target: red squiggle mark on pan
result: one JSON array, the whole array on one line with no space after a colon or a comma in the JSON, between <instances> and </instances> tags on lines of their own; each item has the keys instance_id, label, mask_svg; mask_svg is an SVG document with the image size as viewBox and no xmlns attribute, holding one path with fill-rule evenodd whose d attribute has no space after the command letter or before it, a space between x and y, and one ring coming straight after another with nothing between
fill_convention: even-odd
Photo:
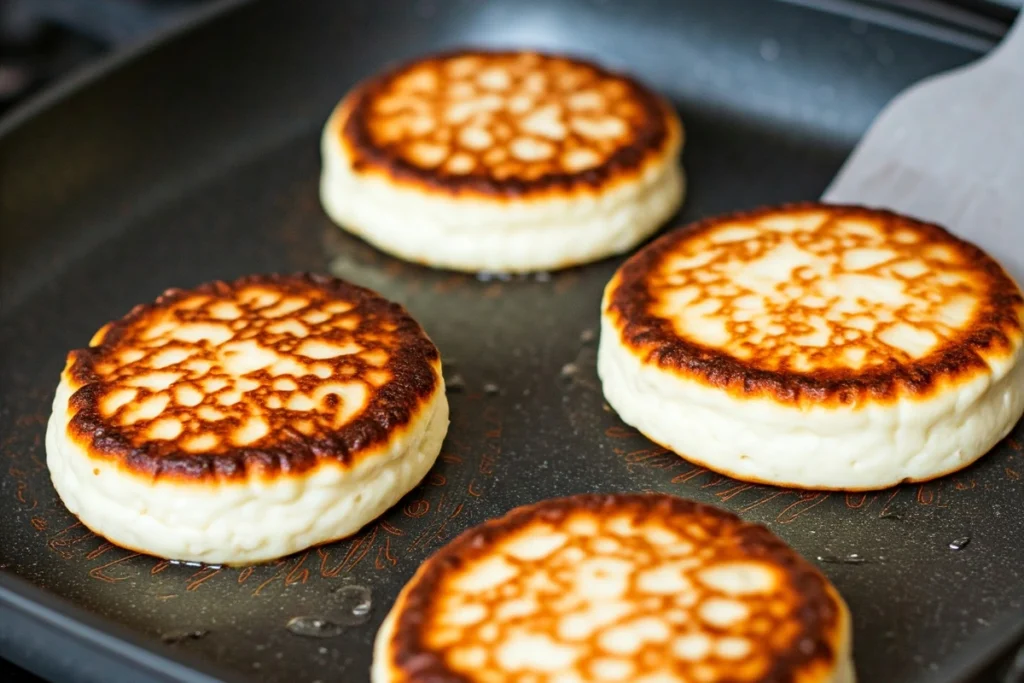
<instances>
[{"instance_id":1,"label":"red squiggle mark on pan","mask_svg":"<svg viewBox=\"0 0 1024 683\"><path fill-rule=\"evenodd\" d=\"M413 541L408 545L409 549L414 549L428 540L433 541L441 538L448 524L462 513L464 505L461 501L450 511L446 518L435 527L429 527L423 532Z\"/></svg>"},{"instance_id":2,"label":"red squiggle mark on pan","mask_svg":"<svg viewBox=\"0 0 1024 683\"><path fill-rule=\"evenodd\" d=\"M396 536L404 536L405 532L401 529L385 521L379 521L380 528L387 533Z\"/></svg>"},{"instance_id":3,"label":"red squiggle mark on pan","mask_svg":"<svg viewBox=\"0 0 1024 683\"><path fill-rule=\"evenodd\" d=\"M393 566L397 564L397 559L391 553L390 537L385 537L385 542L383 547L379 548L375 562L375 569L380 570L385 569L388 565Z\"/></svg>"},{"instance_id":4,"label":"red squiggle mark on pan","mask_svg":"<svg viewBox=\"0 0 1024 683\"><path fill-rule=\"evenodd\" d=\"M305 551L298 559L293 567L284 578L284 585L287 587L297 583L301 584L305 584L308 580L310 573L309 569L303 566L309 557L310 551Z\"/></svg>"},{"instance_id":5,"label":"red squiggle mark on pan","mask_svg":"<svg viewBox=\"0 0 1024 683\"><path fill-rule=\"evenodd\" d=\"M873 503L876 499L878 495L872 495L869 501L868 493L847 493L844 498L844 501L847 508L852 509L860 509Z\"/></svg>"},{"instance_id":6,"label":"red squiggle mark on pan","mask_svg":"<svg viewBox=\"0 0 1024 683\"><path fill-rule=\"evenodd\" d=\"M754 488L754 485L748 484L739 484L721 492L715 493L715 497L721 501L726 502L743 493Z\"/></svg>"},{"instance_id":7,"label":"red squiggle mark on pan","mask_svg":"<svg viewBox=\"0 0 1024 683\"><path fill-rule=\"evenodd\" d=\"M327 548L318 548L317 553L321 556L320 569L320 575L324 578L332 578L345 571L351 571L367 555L377 536L379 526L375 524L371 529L363 531L351 540L346 553L342 560L332 567L328 567L332 550Z\"/></svg>"},{"instance_id":8,"label":"red squiggle mark on pan","mask_svg":"<svg viewBox=\"0 0 1024 683\"><path fill-rule=\"evenodd\" d=\"M954 488L959 491L971 490L975 489L977 485L975 480L972 478L965 481L961 480L954 479Z\"/></svg>"},{"instance_id":9,"label":"red squiggle mark on pan","mask_svg":"<svg viewBox=\"0 0 1024 683\"><path fill-rule=\"evenodd\" d=\"M750 511L780 497L784 496L791 495L791 492L783 490L769 490L762 498L741 508L740 507L740 512L745 513Z\"/></svg>"},{"instance_id":10,"label":"red squiggle mark on pan","mask_svg":"<svg viewBox=\"0 0 1024 683\"><path fill-rule=\"evenodd\" d=\"M88 553L85 557L86 560L93 560L112 550L118 549L118 546L108 542L104 542L95 549Z\"/></svg>"},{"instance_id":11,"label":"red squiggle mark on pan","mask_svg":"<svg viewBox=\"0 0 1024 683\"><path fill-rule=\"evenodd\" d=\"M715 488L724 484L736 481L724 476L715 474L711 480L701 485L700 489L704 490L705 489Z\"/></svg>"},{"instance_id":12,"label":"red squiggle mark on pan","mask_svg":"<svg viewBox=\"0 0 1024 683\"><path fill-rule=\"evenodd\" d=\"M789 524L793 522L798 518L824 502L832 494L825 492L806 492L798 494L800 499L784 508L777 516L776 519L780 524Z\"/></svg>"},{"instance_id":13,"label":"red squiggle mark on pan","mask_svg":"<svg viewBox=\"0 0 1024 683\"><path fill-rule=\"evenodd\" d=\"M49 549L55 552L63 559L68 560L73 556L73 551L70 550L71 547L83 541L95 538L95 535L80 522L75 523L63 529L55 534L48 540L47 545ZM79 529L78 533L70 533Z\"/></svg>"},{"instance_id":14,"label":"red squiggle mark on pan","mask_svg":"<svg viewBox=\"0 0 1024 683\"><path fill-rule=\"evenodd\" d=\"M107 574L106 570L140 556L140 553L132 552L126 556L116 559L98 567L92 569L87 573L91 578L112 584L117 583L124 580L129 577L115 577Z\"/></svg>"},{"instance_id":15,"label":"red squiggle mark on pan","mask_svg":"<svg viewBox=\"0 0 1024 683\"><path fill-rule=\"evenodd\" d=\"M200 586L219 574L223 569L219 567L203 567L197 571L190 577L190 581L186 586L186 592L195 592Z\"/></svg>"},{"instance_id":16,"label":"red squiggle mark on pan","mask_svg":"<svg viewBox=\"0 0 1024 683\"><path fill-rule=\"evenodd\" d=\"M688 472L676 476L671 479L671 483L676 484L685 483L710 472L706 468L696 467Z\"/></svg>"},{"instance_id":17,"label":"red squiggle mark on pan","mask_svg":"<svg viewBox=\"0 0 1024 683\"><path fill-rule=\"evenodd\" d=\"M890 493L888 497L882 507L879 513L879 518L890 514L890 506L901 490L897 489L893 489Z\"/></svg>"},{"instance_id":18,"label":"red squiggle mark on pan","mask_svg":"<svg viewBox=\"0 0 1024 683\"><path fill-rule=\"evenodd\" d=\"M410 518L418 518L424 516L430 509L430 504L428 500L424 499L417 499L406 504L403 509L403 513Z\"/></svg>"},{"instance_id":19,"label":"red squiggle mark on pan","mask_svg":"<svg viewBox=\"0 0 1024 683\"><path fill-rule=\"evenodd\" d=\"M924 506L934 506L940 508L948 507L942 500L942 490L940 484L925 483L918 486L916 497L916 502Z\"/></svg>"},{"instance_id":20,"label":"red squiggle mark on pan","mask_svg":"<svg viewBox=\"0 0 1024 683\"><path fill-rule=\"evenodd\" d=\"M255 597L259 596L264 590L282 575L290 563L289 560L282 559L275 562L272 566L278 569L276 573L264 581L253 591L252 596Z\"/></svg>"},{"instance_id":21,"label":"red squiggle mark on pan","mask_svg":"<svg viewBox=\"0 0 1024 683\"><path fill-rule=\"evenodd\" d=\"M669 451L661 447L655 447L651 448L639 449L628 453L624 456L624 460L628 463L640 463L650 459L658 457L669 453Z\"/></svg>"}]
</instances>

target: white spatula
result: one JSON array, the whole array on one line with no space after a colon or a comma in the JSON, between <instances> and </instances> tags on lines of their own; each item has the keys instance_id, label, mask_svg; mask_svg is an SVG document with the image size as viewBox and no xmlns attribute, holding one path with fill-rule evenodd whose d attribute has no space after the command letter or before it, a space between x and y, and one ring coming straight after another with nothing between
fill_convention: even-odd
<instances>
[{"instance_id":1,"label":"white spatula","mask_svg":"<svg viewBox=\"0 0 1024 683\"><path fill-rule=\"evenodd\" d=\"M902 92L880 113L823 196L823 201L882 207L940 224L984 249L1001 262L1019 284L1024 285L1024 17L1019 16L1010 31L992 52L970 65L925 79Z\"/></svg>"},{"instance_id":2,"label":"white spatula","mask_svg":"<svg viewBox=\"0 0 1024 683\"><path fill-rule=\"evenodd\" d=\"M1019 284L1024 285L1024 11L999 46L983 58L963 68L933 76L903 91L880 113L822 197L824 201L884 207L942 225L979 246L998 259ZM1016 633L984 632L968 652L956 653L942 668L941 681L952 683L966 683L1006 652L1024 656L1019 630L1024 624L1018 614ZM1004 681L1017 680L1011 670Z\"/></svg>"}]
</instances>

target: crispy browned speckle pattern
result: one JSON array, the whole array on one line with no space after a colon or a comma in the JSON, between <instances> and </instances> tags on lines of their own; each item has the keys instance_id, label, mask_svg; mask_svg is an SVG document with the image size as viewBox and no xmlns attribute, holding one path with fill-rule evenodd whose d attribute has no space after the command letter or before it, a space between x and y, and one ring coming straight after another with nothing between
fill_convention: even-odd
<instances>
[{"instance_id":1,"label":"crispy browned speckle pattern","mask_svg":"<svg viewBox=\"0 0 1024 683\"><path fill-rule=\"evenodd\" d=\"M364 83L342 104L341 133L354 154L356 170L372 168L439 189L513 195L546 188L602 184L621 172L638 169L647 159L660 157L681 138L681 127L669 104L633 80L580 60L531 52L493 52L467 51L421 59Z\"/></svg>"},{"instance_id":2,"label":"crispy browned speckle pattern","mask_svg":"<svg viewBox=\"0 0 1024 683\"><path fill-rule=\"evenodd\" d=\"M581 682L586 681L808 681L832 671L846 646L845 606L822 576L770 532L717 509L665 495L583 495L526 506L462 534L425 564L399 597L393 639L388 654L397 681Z\"/></svg>"},{"instance_id":3,"label":"crispy browned speckle pattern","mask_svg":"<svg viewBox=\"0 0 1024 683\"><path fill-rule=\"evenodd\" d=\"M76 390L71 399L69 432L95 456L114 458L133 469L156 475L233 477L251 473L300 472L326 459L346 464L409 422L421 405L438 387L438 352L419 326L403 309L370 291L333 278L309 275L266 275L204 285L192 290L169 290L153 304L138 306L122 319L103 327L88 347L69 353L67 374Z\"/></svg>"},{"instance_id":4,"label":"crispy browned speckle pattern","mask_svg":"<svg viewBox=\"0 0 1024 683\"><path fill-rule=\"evenodd\" d=\"M623 341L652 362L743 395L767 394L784 401L890 399L902 394L923 395L933 391L943 380L988 369L987 359L1008 355L1021 345L1024 300L1018 287L989 255L936 226L884 211L853 207L800 204L710 219L666 235L628 260L610 285L605 302ZM786 276L759 272L770 253L774 262L794 261Z\"/></svg>"}]
</instances>

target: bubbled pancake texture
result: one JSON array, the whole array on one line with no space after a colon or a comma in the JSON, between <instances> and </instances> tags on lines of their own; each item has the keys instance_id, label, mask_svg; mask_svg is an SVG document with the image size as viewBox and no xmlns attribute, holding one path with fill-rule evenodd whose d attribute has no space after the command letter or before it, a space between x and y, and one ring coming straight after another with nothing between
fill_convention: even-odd
<instances>
[{"instance_id":1,"label":"bubbled pancake texture","mask_svg":"<svg viewBox=\"0 0 1024 683\"><path fill-rule=\"evenodd\" d=\"M417 324L401 308L366 290L333 279L302 276L255 276L232 283L215 283L190 291L172 290L152 305L142 306L99 332L92 347L71 353L69 371L73 383L82 387L72 400L71 433L90 442L92 452L133 456L128 462L152 466L155 460L168 457L185 464L201 462L206 455L243 466L259 459L261 466L300 469L318 454L344 459L388 436L388 430L406 423L438 383L433 366L438 354Z\"/></svg>"},{"instance_id":2,"label":"bubbled pancake texture","mask_svg":"<svg viewBox=\"0 0 1024 683\"><path fill-rule=\"evenodd\" d=\"M832 680L848 659L845 607L823 577L763 528L749 525L724 512L666 496L583 496L531 505L465 534L435 556L414 579L395 619L393 655L405 675L391 680L426 681L443 672L483 681L733 681Z\"/></svg>"},{"instance_id":3,"label":"bubbled pancake texture","mask_svg":"<svg viewBox=\"0 0 1024 683\"><path fill-rule=\"evenodd\" d=\"M419 482L437 458L449 421L437 350L413 319L400 307L369 291L329 277L268 275L203 285L193 290L172 290L97 332L89 348L72 352L56 393L46 439L47 463L55 489L68 509L90 530L125 548L171 559L220 564L244 564L266 561L353 534L392 505Z\"/></svg>"},{"instance_id":4,"label":"bubbled pancake texture","mask_svg":"<svg viewBox=\"0 0 1024 683\"><path fill-rule=\"evenodd\" d=\"M655 149L666 140L665 109L653 95L628 79L583 62L535 53L467 53L422 60L369 85L358 98L344 132L369 162L386 158L396 162L398 171L430 171L416 175L461 185L492 179L513 187L543 179L562 181L589 171L593 181L620 165L636 165L645 152Z\"/></svg>"},{"instance_id":5,"label":"bubbled pancake texture","mask_svg":"<svg viewBox=\"0 0 1024 683\"><path fill-rule=\"evenodd\" d=\"M792 388L870 389L877 395L898 387L918 393L934 387L937 376L987 369L984 356L1010 356L1021 346L1022 302L1019 290L997 264L977 249L936 227L884 212L812 205L771 210L713 220L668 236L624 266L621 282L611 298L611 311L620 315L625 339L640 343L653 339L662 344L659 355L666 365L678 364L695 370L721 385L745 373L748 380L789 378Z\"/></svg>"}]
</instances>

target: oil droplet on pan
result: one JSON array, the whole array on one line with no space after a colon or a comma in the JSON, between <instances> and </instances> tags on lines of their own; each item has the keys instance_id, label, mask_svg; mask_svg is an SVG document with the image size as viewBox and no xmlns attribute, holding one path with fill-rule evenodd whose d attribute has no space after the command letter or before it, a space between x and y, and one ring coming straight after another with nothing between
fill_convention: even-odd
<instances>
[{"instance_id":1,"label":"oil droplet on pan","mask_svg":"<svg viewBox=\"0 0 1024 683\"><path fill-rule=\"evenodd\" d=\"M173 632L161 635L161 640L167 644L175 644L191 640L198 640L209 634L209 630L203 629L189 631Z\"/></svg>"},{"instance_id":2,"label":"oil droplet on pan","mask_svg":"<svg viewBox=\"0 0 1024 683\"><path fill-rule=\"evenodd\" d=\"M168 560L168 564L179 566L203 568L216 569L222 569L224 565L214 564L208 564L194 561L174 560Z\"/></svg>"},{"instance_id":3,"label":"oil droplet on pan","mask_svg":"<svg viewBox=\"0 0 1024 683\"><path fill-rule=\"evenodd\" d=\"M513 274L505 272L493 272L484 271L476 273L476 279L481 282L491 282L496 281L507 282L513 280Z\"/></svg>"},{"instance_id":4,"label":"oil droplet on pan","mask_svg":"<svg viewBox=\"0 0 1024 683\"><path fill-rule=\"evenodd\" d=\"M304 616L291 618L286 626L287 630L296 635L306 637L323 638L334 637L340 635L344 628L339 624L318 617Z\"/></svg>"},{"instance_id":5,"label":"oil droplet on pan","mask_svg":"<svg viewBox=\"0 0 1024 683\"><path fill-rule=\"evenodd\" d=\"M817 561L824 563L837 564L863 564L867 562L867 559L857 553L851 553L842 557L838 557L833 555L820 555L816 557Z\"/></svg>"},{"instance_id":6,"label":"oil droplet on pan","mask_svg":"<svg viewBox=\"0 0 1024 683\"><path fill-rule=\"evenodd\" d=\"M459 374L453 374L445 381L446 388L449 392L456 393L464 391L466 385L463 377Z\"/></svg>"},{"instance_id":7,"label":"oil droplet on pan","mask_svg":"<svg viewBox=\"0 0 1024 683\"><path fill-rule=\"evenodd\" d=\"M334 591L336 599L339 604L340 610L336 617L337 622L346 626L352 626L362 624L369 620L372 607L372 594L369 588L359 585L345 585Z\"/></svg>"},{"instance_id":8,"label":"oil droplet on pan","mask_svg":"<svg viewBox=\"0 0 1024 683\"><path fill-rule=\"evenodd\" d=\"M953 540L947 546L952 550L957 551L962 549L970 543L971 539L969 536L964 536Z\"/></svg>"}]
</instances>

